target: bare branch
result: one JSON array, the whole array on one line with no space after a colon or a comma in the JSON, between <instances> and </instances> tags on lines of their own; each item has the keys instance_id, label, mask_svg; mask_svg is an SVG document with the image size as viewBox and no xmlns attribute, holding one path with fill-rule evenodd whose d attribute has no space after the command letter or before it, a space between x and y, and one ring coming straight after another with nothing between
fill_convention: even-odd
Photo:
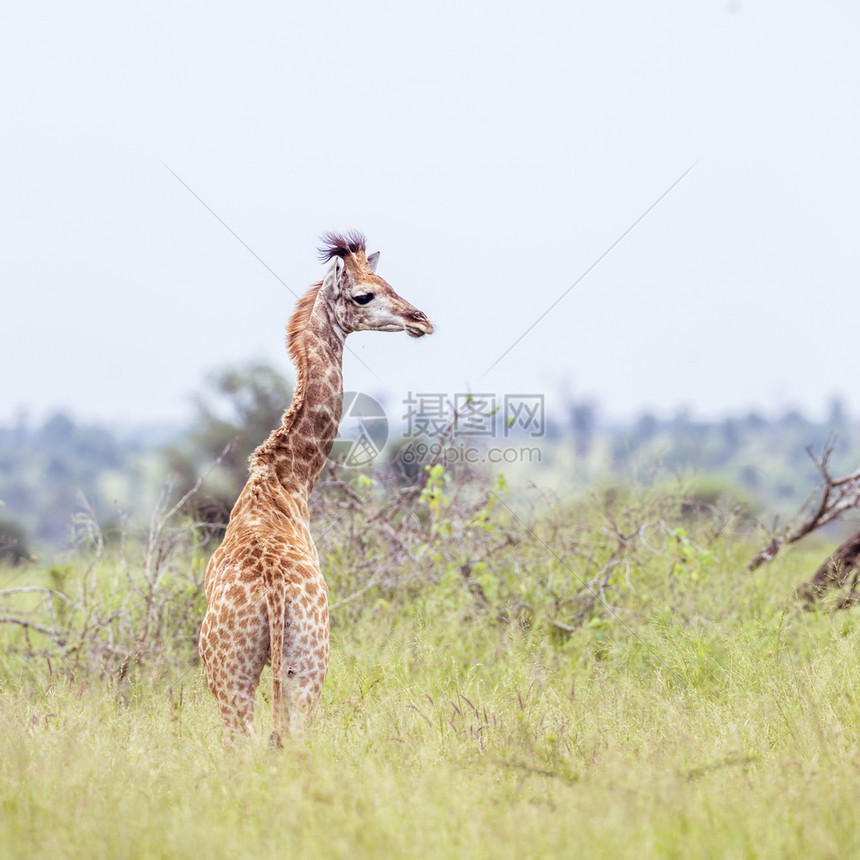
<instances>
[{"instance_id":1,"label":"bare branch","mask_svg":"<svg viewBox=\"0 0 860 860\"><path fill-rule=\"evenodd\" d=\"M0 617L0 624L4 624L9 623L18 625L26 629L35 631L51 638L60 646L64 646L66 635L64 631L58 631L30 621L29 620L11 616Z\"/></svg>"},{"instance_id":2,"label":"bare branch","mask_svg":"<svg viewBox=\"0 0 860 860\"><path fill-rule=\"evenodd\" d=\"M15 588L0 590L0 597L4 597L12 594L31 593L39 593L51 596L56 597L68 603L72 603L68 596L61 592L51 589L39 587L17 587Z\"/></svg>"},{"instance_id":3,"label":"bare branch","mask_svg":"<svg viewBox=\"0 0 860 860\"><path fill-rule=\"evenodd\" d=\"M774 559L782 547L793 543L841 517L846 511L860 507L860 469L840 477L833 477L830 472L829 463L837 438L832 436L827 439L821 459L816 458L810 446L806 448L807 452L821 474L822 482L792 521L778 531L775 527L769 534L770 540L751 560L747 568L751 571ZM809 507L810 502L817 497L819 498L813 510L804 517L804 513Z\"/></svg>"}]
</instances>

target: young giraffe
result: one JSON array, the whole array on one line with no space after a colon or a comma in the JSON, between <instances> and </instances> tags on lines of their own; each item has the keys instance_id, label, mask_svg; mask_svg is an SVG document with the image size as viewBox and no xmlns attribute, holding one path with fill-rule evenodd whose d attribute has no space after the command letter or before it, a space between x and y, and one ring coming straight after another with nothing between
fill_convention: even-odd
<instances>
[{"instance_id":1,"label":"young giraffe","mask_svg":"<svg viewBox=\"0 0 860 860\"><path fill-rule=\"evenodd\" d=\"M333 262L324 277L300 300L288 326L288 349L298 371L293 399L280 427L250 456L250 476L233 509L223 541L210 560L205 579L207 606L198 646L209 686L216 699L229 736L242 731L253 732L254 696L264 664L272 661L274 742L279 742L283 729L288 730L297 710L309 713L319 697L329 662L328 593L310 530L308 498L331 450L341 416L342 390L342 355L346 336L352 331L405 331L414 338L434 331L426 315L396 294L387 282L375 274L379 252L367 256L364 236L353 231L345 236L325 233L319 259Z\"/></svg>"}]
</instances>

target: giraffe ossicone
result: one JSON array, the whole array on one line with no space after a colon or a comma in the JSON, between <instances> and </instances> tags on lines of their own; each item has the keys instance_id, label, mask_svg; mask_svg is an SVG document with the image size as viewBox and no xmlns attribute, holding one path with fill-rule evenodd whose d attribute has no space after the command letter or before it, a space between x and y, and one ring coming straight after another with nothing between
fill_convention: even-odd
<instances>
[{"instance_id":1,"label":"giraffe ossicone","mask_svg":"<svg viewBox=\"0 0 860 860\"><path fill-rule=\"evenodd\" d=\"M323 280L313 285L299 301L288 325L288 351L296 365L297 377L293 399L280 426L252 453L248 480L234 507L222 542L209 561L205 578L207 607L200 633L199 650L205 674L229 735L254 731L254 696L263 667L271 662L274 739L311 713L319 698L329 661L328 592L310 530L308 500L337 436L343 401L342 355L346 336L353 331L405 331L414 338L433 333L427 316L398 295L376 272L379 252L367 256L364 236L356 232L324 235L320 261L330 263Z\"/></svg>"}]
</instances>

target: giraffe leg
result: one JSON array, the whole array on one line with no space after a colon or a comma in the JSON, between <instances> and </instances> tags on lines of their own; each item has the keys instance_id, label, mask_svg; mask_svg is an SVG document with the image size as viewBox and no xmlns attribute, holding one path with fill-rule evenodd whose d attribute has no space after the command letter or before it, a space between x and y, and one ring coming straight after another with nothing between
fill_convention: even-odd
<instances>
[{"instance_id":1,"label":"giraffe leg","mask_svg":"<svg viewBox=\"0 0 860 860\"><path fill-rule=\"evenodd\" d=\"M319 699L328 668L329 652L329 624L327 602L327 589L318 571L313 578L306 579L304 585L290 591L285 608L282 656L279 681L280 695L272 698L280 712L275 714L275 725L292 732L308 727Z\"/></svg>"},{"instance_id":2,"label":"giraffe leg","mask_svg":"<svg viewBox=\"0 0 860 860\"><path fill-rule=\"evenodd\" d=\"M233 741L240 735L252 735L254 731L254 697L261 673L268 655L269 639L264 607L258 625L238 635L231 623L219 624L216 614L207 612L201 631L199 649L208 685L216 700L225 726L228 740Z\"/></svg>"}]
</instances>

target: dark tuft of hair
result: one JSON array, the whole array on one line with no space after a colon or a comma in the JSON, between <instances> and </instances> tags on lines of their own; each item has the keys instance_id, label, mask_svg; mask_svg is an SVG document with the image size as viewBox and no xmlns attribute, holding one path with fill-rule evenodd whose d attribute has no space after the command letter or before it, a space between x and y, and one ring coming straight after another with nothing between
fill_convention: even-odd
<instances>
[{"instance_id":1,"label":"dark tuft of hair","mask_svg":"<svg viewBox=\"0 0 860 860\"><path fill-rule=\"evenodd\" d=\"M326 232L320 237L323 244L318 250L318 255L320 262L325 263L337 256L343 258L350 254L366 251L366 240L364 235L357 231L350 231L345 234Z\"/></svg>"}]
</instances>

